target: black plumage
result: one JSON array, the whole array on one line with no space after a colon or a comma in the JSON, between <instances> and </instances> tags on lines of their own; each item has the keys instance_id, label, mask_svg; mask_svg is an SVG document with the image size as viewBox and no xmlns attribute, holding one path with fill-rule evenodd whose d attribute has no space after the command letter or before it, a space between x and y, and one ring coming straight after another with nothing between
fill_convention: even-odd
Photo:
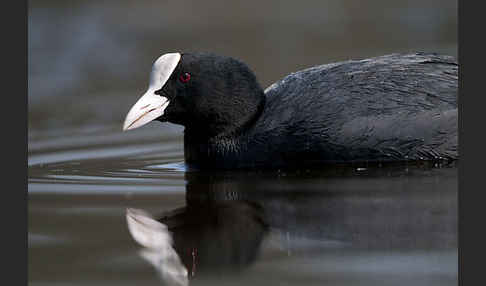
<instances>
[{"instance_id":1,"label":"black plumage","mask_svg":"<svg viewBox=\"0 0 486 286\"><path fill-rule=\"evenodd\" d=\"M157 119L185 125L184 146L186 164L200 168L238 168L298 166L333 163L409 161L424 160L458 160L457 136L458 64L453 57L427 53L395 54L362 60L354 60L317 66L290 74L263 91L255 76L245 64L233 58L203 53L183 53L181 60L166 84L158 93L169 98L170 102L164 115ZM182 72L189 72L192 78L187 85L177 80Z\"/></svg>"}]
</instances>

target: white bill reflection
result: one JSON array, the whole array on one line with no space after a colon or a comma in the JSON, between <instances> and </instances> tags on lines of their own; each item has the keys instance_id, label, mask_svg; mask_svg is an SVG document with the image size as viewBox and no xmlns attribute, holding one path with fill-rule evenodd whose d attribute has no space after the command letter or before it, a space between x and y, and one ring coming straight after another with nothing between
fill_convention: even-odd
<instances>
[{"instance_id":1,"label":"white bill reflection","mask_svg":"<svg viewBox=\"0 0 486 286\"><path fill-rule=\"evenodd\" d=\"M181 286L189 284L188 271L181 261L179 256L173 247L173 241L172 236L166 225L159 222L146 212L139 209L128 208L126 216L128 228L134 240L144 247L139 254L155 268L163 281L170 285L174 285Z\"/></svg>"}]
</instances>

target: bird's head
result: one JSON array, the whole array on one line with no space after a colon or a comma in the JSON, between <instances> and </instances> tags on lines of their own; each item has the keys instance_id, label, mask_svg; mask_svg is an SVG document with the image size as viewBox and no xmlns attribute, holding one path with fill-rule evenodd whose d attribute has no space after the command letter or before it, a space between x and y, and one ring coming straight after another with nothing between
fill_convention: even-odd
<instances>
[{"instance_id":1,"label":"bird's head","mask_svg":"<svg viewBox=\"0 0 486 286\"><path fill-rule=\"evenodd\" d=\"M243 63L233 58L204 53L168 53L159 57L153 65L148 89L128 112L123 126L123 130L138 128L154 120L184 125L186 130L209 137L234 131L244 126L253 120L263 109L265 98L264 93L252 71Z\"/></svg>"}]
</instances>

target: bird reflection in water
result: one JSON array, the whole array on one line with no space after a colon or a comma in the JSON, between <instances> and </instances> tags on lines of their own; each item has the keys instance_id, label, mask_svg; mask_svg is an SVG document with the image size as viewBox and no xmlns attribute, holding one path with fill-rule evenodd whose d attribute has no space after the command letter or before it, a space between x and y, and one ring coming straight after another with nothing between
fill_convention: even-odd
<instances>
[{"instance_id":1,"label":"bird reflection in water","mask_svg":"<svg viewBox=\"0 0 486 286\"><path fill-rule=\"evenodd\" d=\"M146 249L141 251L141 255L155 267L163 280L170 285L187 285L189 280L199 273L203 273L209 270L212 274L219 273L232 273L240 271L255 261L264 236L269 228L264 221L263 208L256 202L249 201L238 197L238 189L227 188L225 179L212 181L212 176L187 173L187 206L163 213L160 218L155 218L147 212L137 209L128 209L126 214L129 230L135 240Z\"/></svg>"},{"instance_id":2,"label":"bird reflection in water","mask_svg":"<svg viewBox=\"0 0 486 286\"><path fill-rule=\"evenodd\" d=\"M294 250L303 252L308 249L327 252L339 248L344 250L385 251L445 250L457 248L457 189L449 180L457 168L436 168L407 166L392 169L386 168L364 169L360 168L344 169L337 168L303 173L259 173L225 172L221 173L187 172L186 206L153 217L143 210L127 209L128 227L133 238L144 247L140 254L156 268L163 281L170 285L188 285L190 280L205 274L218 275L237 273L253 264L261 254L263 242L275 238L275 233L279 233L281 242L286 239L284 252Z\"/></svg>"}]
</instances>

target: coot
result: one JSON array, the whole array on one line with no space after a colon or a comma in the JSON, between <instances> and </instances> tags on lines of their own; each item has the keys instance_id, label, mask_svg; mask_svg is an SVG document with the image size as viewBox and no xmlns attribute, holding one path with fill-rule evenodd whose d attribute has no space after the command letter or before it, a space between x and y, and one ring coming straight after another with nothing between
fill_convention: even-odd
<instances>
[{"instance_id":1,"label":"coot","mask_svg":"<svg viewBox=\"0 0 486 286\"><path fill-rule=\"evenodd\" d=\"M208 53L169 53L161 56L154 63L148 90L130 110L124 123L123 130L134 129L154 120L184 125L184 148L186 165L198 168L224 168L282 167L359 162L388 162L428 160L458 160L457 129L458 63L453 57L429 53L394 54L361 60L352 60L316 66L293 73L263 90L252 72L246 64L234 58Z\"/></svg>"}]
</instances>

